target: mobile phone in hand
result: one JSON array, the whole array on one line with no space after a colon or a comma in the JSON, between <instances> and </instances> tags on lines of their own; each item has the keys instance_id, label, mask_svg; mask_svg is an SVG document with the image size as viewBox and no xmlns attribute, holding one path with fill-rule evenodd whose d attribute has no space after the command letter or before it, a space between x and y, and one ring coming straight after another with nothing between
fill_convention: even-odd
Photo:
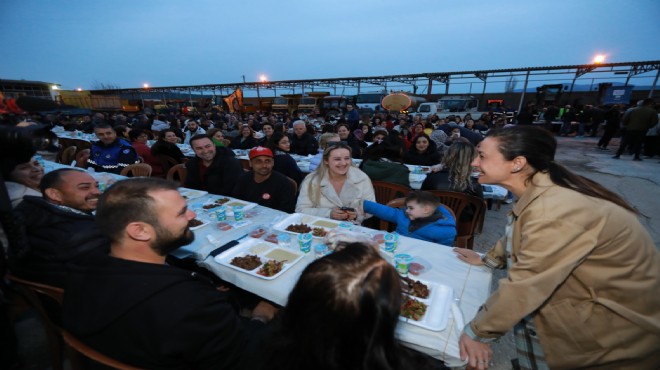
<instances>
[{"instance_id":1,"label":"mobile phone in hand","mask_svg":"<svg viewBox=\"0 0 660 370\"><path fill-rule=\"evenodd\" d=\"M345 211L355 212L356 210L354 208L350 207L341 207L340 210Z\"/></svg>"}]
</instances>

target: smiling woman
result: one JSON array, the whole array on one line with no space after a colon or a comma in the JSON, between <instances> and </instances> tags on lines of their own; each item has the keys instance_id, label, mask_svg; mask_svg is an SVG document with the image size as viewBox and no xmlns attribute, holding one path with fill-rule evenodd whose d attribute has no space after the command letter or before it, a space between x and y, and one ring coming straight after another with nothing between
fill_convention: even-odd
<instances>
[{"instance_id":1,"label":"smiling woman","mask_svg":"<svg viewBox=\"0 0 660 370\"><path fill-rule=\"evenodd\" d=\"M307 176L301 186L301 190L295 211L313 215L341 220L346 220L358 223L370 215L365 214L362 205L364 200L375 201L373 186L368 176L358 169L352 166L351 149L349 145L338 141L336 144L329 146L324 150L322 163L315 172Z\"/></svg>"},{"instance_id":2,"label":"smiling woman","mask_svg":"<svg viewBox=\"0 0 660 370\"><path fill-rule=\"evenodd\" d=\"M472 163L478 170L480 183L494 183L505 187L517 197L504 237L482 258L471 250L455 249L460 259L474 265L508 269L508 276L472 320L464 328L460 341L461 358L469 357L469 366L484 369L492 354L487 344L514 328L521 368L575 368L585 366L602 369L655 369L660 361L660 297L647 293L660 291L660 255L648 233L637 218L636 211L619 196L593 181L573 173L554 160L557 143L550 131L530 126L519 126L493 131L479 145L478 156Z\"/></svg>"}]
</instances>

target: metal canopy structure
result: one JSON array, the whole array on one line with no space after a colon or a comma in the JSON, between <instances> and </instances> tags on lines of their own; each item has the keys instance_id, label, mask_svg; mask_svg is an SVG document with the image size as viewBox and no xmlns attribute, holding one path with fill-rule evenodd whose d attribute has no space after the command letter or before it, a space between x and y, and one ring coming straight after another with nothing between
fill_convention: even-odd
<instances>
[{"instance_id":1,"label":"metal canopy structure","mask_svg":"<svg viewBox=\"0 0 660 370\"><path fill-rule=\"evenodd\" d=\"M524 76L525 85L524 93L530 81L571 81L571 92L577 79L589 75L592 80L597 79L596 74L608 76L602 78L624 78L612 75L626 75L625 86L630 83L631 78L648 72L657 71L649 95L653 94L660 75L660 61L645 61L643 62L610 63L501 69L451 72L440 72L398 75L295 80L248 82L239 82L220 84L212 84L181 86L169 86L105 90L95 90L95 92L112 94L123 93L165 92L210 93L214 95L228 95L239 87L245 91L255 91L258 96L260 91L271 90L276 93L278 89L304 92L317 87L334 89L347 87L357 89L358 94L365 85L379 86L386 90L388 86L399 84L411 88L416 93L419 86L425 86L424 94L431 95L434 83L445 85L445 94L449 93L450 85L470 84L470 89L473 83L484 84L482 93L486 91L487 84L502 83Z\"/></svg>"}]
</instances>

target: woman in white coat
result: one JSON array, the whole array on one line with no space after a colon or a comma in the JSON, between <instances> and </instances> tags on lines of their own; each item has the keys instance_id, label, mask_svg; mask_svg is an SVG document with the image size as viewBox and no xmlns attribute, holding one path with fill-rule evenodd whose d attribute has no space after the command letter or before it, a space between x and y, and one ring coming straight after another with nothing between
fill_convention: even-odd
<instances>
[{"instance_id":1,"label":"woman in white coat","mask_svg":"<svg viewBox=\"0 0 660 370\"><path fill-rule=\"evenodd\" d=\"M309 174L301 184L299 197L297 202L296 211L302 213L344 221L348 221L360 223L369 215L365 215L362 206L364 200L376 201L373 186L368 176L360 170L352 165L351 147L343 142L336 142L329 145L324 151L321 164L315 172Z\"/></svg>"}]
</instances>

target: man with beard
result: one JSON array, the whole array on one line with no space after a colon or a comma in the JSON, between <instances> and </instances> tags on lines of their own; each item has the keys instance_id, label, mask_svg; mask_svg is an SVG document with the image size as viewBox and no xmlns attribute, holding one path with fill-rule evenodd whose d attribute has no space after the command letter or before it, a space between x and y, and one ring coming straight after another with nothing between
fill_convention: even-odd
<instances>
[{"instance_id":1,"label":"man with beard","mask_svg":"<svg viewBox=\"0 0 660 370\"><path fill-rule=\"evenodd\" d=\"M101 234L95 223L95 218L92 213L96 208L98 198L101 194L96 180L82 169L64 168L50 172L43 177L40 183L41 196L26 196L15 210L18 219L25 227L28 244L27 250L10 250L10 264L12 273L20 277L30 280L61 287L65 284L68 264L92 252L108 252L109 240Z\"/></svg>"},{"instance_id":2,"label":"man with beard","mask_svg":"<svg viewBox=\"0 0 660 370\"><path fill-rule=\"evenodd\" d=\"M72 268L63 304L63 327L83 342L102 353L132 366L150 369L222 369L253 368L256 357L252 353L254 342L264 328L264 323L273 317L275 309L267 303L260 302L252 313L252 320L240 318L232 308L225 293L219 291L205 278L196 273L165 264L167 254L194 241L194 235L187 224L197 215L189 209L174 183L155 178L135 178L117 182L101 196L97 211L97 221L101 230L111 241L110 254L90 258Z\"/></svg>"},{"instance_id":3,"label":"man with beard","mask_svg":"<svg viewBox=\"0 0 660 370\"><path fill-rule=\"evenodd\" d=\"M294 189L294 181L286 176L276 171L273 171L274 163L273 153L270 149L263 147L256 147L249 152L250 164L252 170L241 175L233 191L232 196L244 200L289 213L294 212L296 203L296 192Z\"/></svg>"}]
</instances>

